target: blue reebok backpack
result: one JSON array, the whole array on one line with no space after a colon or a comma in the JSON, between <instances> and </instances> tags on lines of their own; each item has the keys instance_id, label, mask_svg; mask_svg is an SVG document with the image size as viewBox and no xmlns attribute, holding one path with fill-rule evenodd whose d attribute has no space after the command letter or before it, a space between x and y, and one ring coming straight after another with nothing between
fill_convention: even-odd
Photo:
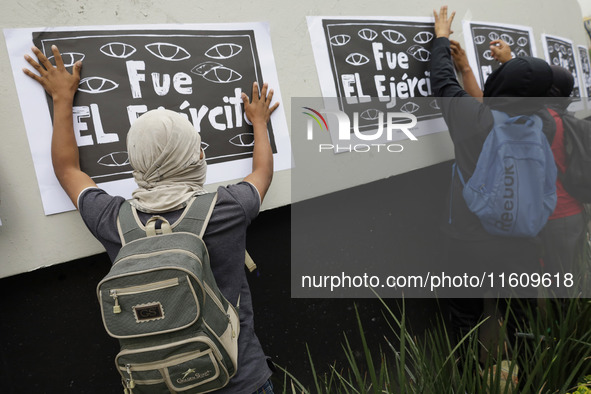
<instances>
[{"instance_id":1,"label":"blue reebok backpack","mask_svg":"<svg viewBox=\"0 0 591 394\"><path fill-rule=\"evenodd\" d=\"M493 110L494 126L485 141L472 176L466 183L458 167L458 173L463 186L463 196L469 209L478 216L485 230L490 234L511 237L535 237L543 227L554 210L557 201L556 188L557 170L552 152L546 137L542 131L542 120L536 115L511 117L505 113Z\"/></svg>"}]
</instances>

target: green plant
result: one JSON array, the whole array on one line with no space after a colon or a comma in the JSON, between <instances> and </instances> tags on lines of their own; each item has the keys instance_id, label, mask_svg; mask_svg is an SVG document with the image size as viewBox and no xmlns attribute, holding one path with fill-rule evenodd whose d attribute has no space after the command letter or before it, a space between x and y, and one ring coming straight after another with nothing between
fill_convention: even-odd
<instances>
[{"instance_id":1,"label":"green plant","mask_svg":"<svg viewBox=\"0 0 591 394\"><path fill-rule=\"evenodd\" d=\"M541 312L529 311L527 324L521 330L530 333L526 343L520 344L523 348L523 368L527 373L527 378L523 387L525 392L530 391L549 393L564 393L576 384L581 377L591 373L591 301L576 299L554 299L546 299Z\"/></svg>"},{"instance_id":2,"label":"green plant","mask_svg":"<svg viewBox=\"0 0 591 394\"><path fill-rule=\"evenodd\" d=\"M577 391L570 392L566 394L591 394L591 375L588 375L583 378L581 384L580 382L576 390Z\"/></svg>"},{"instance_id":3,"label":"green plant","mask_svg":"<svg viewBox=\"0 0 591 394\"><path fill-rule=\"evenodd\" d=\"M574 299L557 301L546 299L541 312L529 309L527 321L519 328L523 333L515 343L508 343L504 325L500 326L497 340L493 346L486 349L486 357L483 363L479 363L481 349L487 345L479 342L477 331L484 320L456 343L451 340L442 318L437 319L433 327L417 338L408 330L404 302L398 316L383 300L384 314L390 324L390 331L384 335L384 345L376 349L370 349L367 343L361 318L356 308L356 313L363 355L360 361L355 356L355 351L346 335L342 346L347 362L346 367L328 366L328 371L314 365L312 351L308 348L309 360L312 367L313 389L305 387L285 369L284 393L297 394L304 393L332 394L349 393L369 394L386 393L462 393L556 393L588 389L588 381L576 385L582 377L591 373L591 305L589 301ZM511 377L518 374L519 386L511 383ZM510 317L510 307L504 320Z\"/></svg>"}]
</instances>

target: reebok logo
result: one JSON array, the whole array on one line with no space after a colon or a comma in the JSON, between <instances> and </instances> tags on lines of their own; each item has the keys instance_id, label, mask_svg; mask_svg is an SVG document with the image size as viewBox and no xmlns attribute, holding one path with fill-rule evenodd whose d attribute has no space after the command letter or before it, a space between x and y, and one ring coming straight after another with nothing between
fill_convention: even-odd
<instances>
[{"instance_id":1,"label":"reebok logo","mask_svg":"<svg viewBox=\"0 0 591 394\"><path fill-rule=\"evenodd\" d=\"M509 165L504 165L504 176L503 183L504 187L503 198L503 212L500 217L500 219L495 222L495 227L496 227L503 231L510 231L515 219L514 210L516 206L515 197L515 173L514 164Z\"/></svg>"}]
</instances>

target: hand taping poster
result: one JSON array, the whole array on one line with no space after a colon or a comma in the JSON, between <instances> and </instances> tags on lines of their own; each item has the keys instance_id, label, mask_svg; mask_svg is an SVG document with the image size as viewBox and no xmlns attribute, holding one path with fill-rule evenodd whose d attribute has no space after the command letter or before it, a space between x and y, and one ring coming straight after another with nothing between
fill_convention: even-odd
<instances>
[{"instance_id":1,"label":"hand taping poster","mask_svg":"<svg viewBox=\"0 0 591 394\"><path fill-rule=\"evenodd\" d=\"M535 42L533 38L533 31L531 27L505 24L479 22L467 21L463 21L463 30L465 39L466 49L469 61L474 72L477 77L477 81L482 90L489 75L498 68L500 67L500 63L494 59L490 48L491 42L498 40L503 40L510 46L512 57L531 56L536 56L536 51Z\"/></svg>"}]
</instances>

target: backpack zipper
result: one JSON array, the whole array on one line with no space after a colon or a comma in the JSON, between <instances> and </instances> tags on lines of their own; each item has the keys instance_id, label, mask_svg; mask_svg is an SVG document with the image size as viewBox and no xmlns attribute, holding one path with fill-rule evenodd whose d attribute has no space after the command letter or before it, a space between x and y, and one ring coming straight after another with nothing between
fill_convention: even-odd
<instances>
[{"instance_id":1,"label":"backpack zipper","mask_svg":"<svg viewBox=\"0 0 591 394\"><path fill-rule=\"evenodd\" d=\"M204 351L199 351L184 353L167 359L163 361L149 362L145 363L131 364L126 364L120 369L125 369L131 378L132 367L134 371L142 372L158 369L166 368L171 365L181 364L188 361L211 354L214 359L216 359L216 354L212 348ZM214 343L208 343L211 347Z\"/></svg>"},{"instance_id":2,"label":"backpack zipper","mask_svg":"<svg viewBox=\"0 0 591 394\"><path fill-rule=\"evenodd\" d=\"M125 367L129 377L125 379L126 381L126 385L128 389L132 389L135 388L135 383L132 376L131 368L131 364L126 364Z\"/></svg>"},{"instance_id":3,"label":"backpack zipper","mask_svg":"<svg viewBox=\"0 0 591 394\"><path fill-rule=\"evenodd\" d=\"M141 271L130 272L114 275L110 277L105 277L97 286L98 289L105 283L111 280L135 275L141 272L151 272L166 269L177 269L185 272L195 279L200 282L199 278L192 272L184 268L175 266L164 266L160 267L154 267L150 269ZM139 258L145 258L167 253L178 253L187 255L198 262L203 268L203 263L197 255L189 251L182 249L171 249L167 250L129 256L115 262L113 266L114 267L121 262L128 259ZM115 300L114 313L120 313L121 311L118 304L118 300L114 297ZM206 289L202 288L204 298Z\"/></svg>"},{"instance_id":4,"label":"backpack zipper","mask_svg":"<svg viewBox=\"0 0 591 394\"><path fill-rule=\"evenodd\" d=\"M236 334L233 323L232 322L230 314L226 314L229 323L231 328L232 338L235 338L236 336Z\"/></svg>"},{"instance_id":5,"label":"backpack zipper","mask_svg":"<svg viewBox=\"0 0 591 394\"><path fill-rule=\"evenodd\" d=\"M146 258L163 254L172 253L178 253L187 255L192 258L198 261L201 266L203 263L199 257L196 254L184 249L176 248L174 249L160 250L148 253L130 255L123 258L113 263L113 267L120 263L129 259L139 259Z\"/></svg>"},{"instance_id":6,"label":"backpack zipper","mask_svg":"<svg viewBox=\"0 0 591 394\"><path fill-rule=\"evenodd\" d=\"M114 300L115 304L113 307L113 313L117 314L121 313L121 309L118 298L120 296L130 295L153 291L160 290L172 287L179 285L179 281L178 278L172 278L166 280L137 286L133 286L125 288L119 289L113 289L109 290L109 294Z\"/></svg>"},{"instance_id":7,"label":"backpack zipper","mask_svg":"<svg viewBox=\"0 0 591 394\"><path fill-rule=\"evenodd\" d=\"M205 282L203 282L204 287L206 292L213 301L223 313L225 313L231 328L232 334L232 338L236 338L236 332L233 325L230 314L226 313L221 303L214 293L210 286ZM229 305L232 309L233 307L230 302L228 302Z\"/></svg>"},{"instance_id":8,"label":"backpack zipper","mask_svg":"<svg viewBox=\"0 0 591 394\"><path fill-rule=\"evenodd\" d=\"M162 374L162 370L168 369L171 366L177 365L194 359L200 357L208 357L212 361L215 373L215 378L225 376L229 378L229 374L226 368L223 364L223 358L216 350L212 341L208 338L203 337L200 341L205 343L210 346L209 350L184 353L167 359L162 361L134 364L127 363L124 365L119 365L119 370L127 372L128 378L124 378L127 388L131 390L131 389L135 388L136 383L132 376L132 371L141 372L159 370ZM146 381L138 380L138 384L142 385ZM166 377L163 381L166 382Z\"/></svg>"},{"instance_id":9,"label":"backpack zipper","mask_svg":"<svg viewBox=\"0 0 591 394\"><path fill-rule=\"evenodd\" d=\"M165 368L176 363L182 363L186 359L190 359L194 358L195 354L204 353L211 353L216 363L216 368L220 368L228 377L229 374L223 362L224 359L221 353L212 340L206 336L198 337L174 343L154 346L149 348L137 349L123 349L117 356L116 361L123 355L129 355L165 349L192 342L201 342L206 344L209 348L209 350L203 351L184 353L159 362L140 363L132 366L131 364L119 365L119 370L126 370L131 378L131 370L140 371L152 370L156 366L166 365L162 368ZM136 383L131 379L133 386Z\"/></svg>"},{"instance_id":10,"label":"backpack zipper","mask_svg":"<svg viewBox=\"0 0 591 394\"><path fill-rule=\"evenodd\" d=\"M454 162L452 166L452 174L450 190L449 207L449 218L448 222L451 226L452 222L452 211L453 195L453 191L455 178L456 166L456 162Z\"/></svg>"}]
</instances>

